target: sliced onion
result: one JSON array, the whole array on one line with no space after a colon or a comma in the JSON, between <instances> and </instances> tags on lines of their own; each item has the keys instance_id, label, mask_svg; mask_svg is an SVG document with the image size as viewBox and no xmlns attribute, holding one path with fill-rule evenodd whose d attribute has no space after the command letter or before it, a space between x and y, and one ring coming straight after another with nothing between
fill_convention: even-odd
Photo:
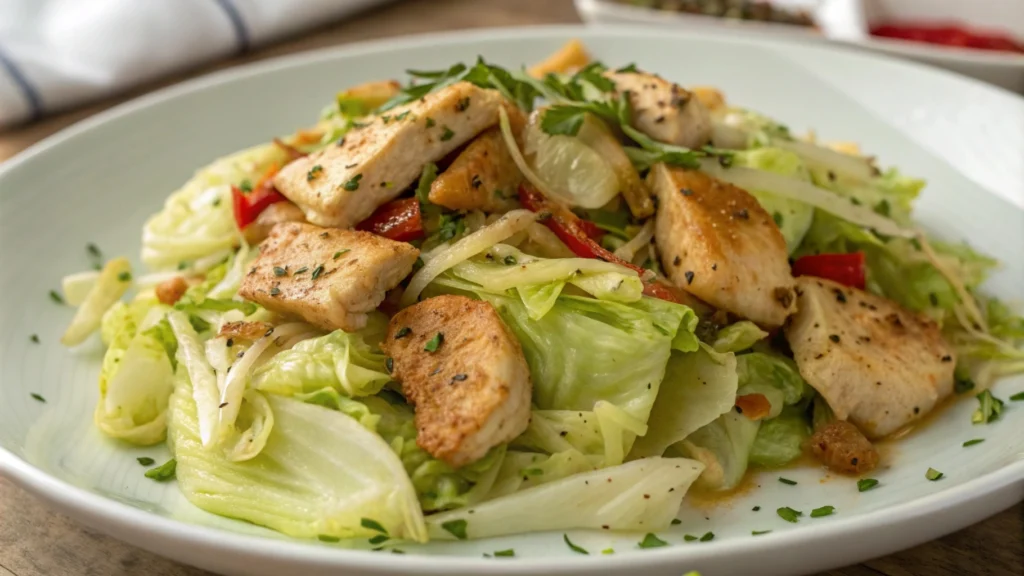
<instances>
[{"instance_id":1,"label":"sliced onion","mask_svg":"<svg viewBox=\"0 0 1024 576\"><path fill-rule=\"evenodd\" d=\"M241 413L248 422L248 426L242 431L227 439L225 449L226 458L231 461L236 462L248 460L258 455L265 446L274 425L274 415L269 403L264 395L254 390L246 390L243 395L244 407Z\"/></svg>"},{"instance_id":2,"label":"sliced onion","mask_svg":"<svg viewBox=\"0 0 1024 576\"><path fill-rule=\"evenodd\" d=\"M215 374L205 355L202 343L185 313L177 310L171 310L166 317L178 342L178 353L181 363L185 365L193 390L192 396L196 404L198 422L201 442L204 447L209 447L214 443L216 427L218 387Z\"/></svg>"},{"instance_id":3,"label":"sliced onion","mask_svg":"<svg viewBox=\"0 0 1024 576\"><path fill-rule=\"evenodd\" d=\"M714 122L712 126L711 140L714 147L726 149L743 150L749 148L750 139L750 135L747 131L732 125L722 122Z\"/></svg>"},{"instance_id":4,"label":"sliced onion","mask_svg":"<svg viewBox=\"0 0 1024 576\"><path fill-rule=\"evenodd\" d=\"M655 209L651 194L617 138L611 132L602 120L588 114L576 137L599 155L606 163L615 175L622 193L633 216L637 218L645 218L652 215Z\"/></svg>"},{"instance_id":5,"label":"sliced onion","mask_svg":"<svg viewBox=\"0 0 1024 576\"><path fill-rule=\"evenodd\" d=\"M857 225L875 230L888 236L913 237L917 235L916 231L902 228L896 222L862 206L854 205L848 200L834 193L816 186L808 182L775 173L743 167L722 168L716 160L701 159L701 170L713 177L747 190L765 191L781 197L800 201L825 211Z\"/></svg>"},{"instance_id":6,"label":"sliced onion","mask_svg":"<svg viewBox=\"0 0 1024 576\"><path fill-rule=\"evenodd\" d=\"M868 181L874 177L875 172L868 159L840 152L808 142L777 140L773 139L770 145L795 153L809 164L830 170L838 175L856 179L862 181Z\"/></svg>"},{"instance_id":7,"label":"sliced onion","mask_svg":"<svg viewBox=\"0 0 1024 576\"><path fill-rule=\"evenodd\" d=\"M443 272L500 242L525 229L538 218L538 214L521 209L508 212L497 221L466 236L442 252L435 254L412 278L402 297L401 304L404 307L414 304L428 284Z\"/></svg>"},{"instance_id":8,"label":"sliced onion","mask_svg":"<svg viewBox=\"0 0 1024 576\"><path fill-rule=\"evenodd\" d=\"M654 234L654 219L648 219L638 233L627 242L614 251L614 255L624 260L632 261L634 257L643 247L648 245Z\"/></svg>"}]
</instances>

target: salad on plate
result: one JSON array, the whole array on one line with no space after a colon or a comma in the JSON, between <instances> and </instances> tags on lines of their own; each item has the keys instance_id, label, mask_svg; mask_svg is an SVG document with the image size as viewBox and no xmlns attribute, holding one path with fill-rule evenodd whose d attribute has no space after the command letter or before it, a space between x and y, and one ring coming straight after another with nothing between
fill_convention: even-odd
<instances>
[{"instance_id":1,"label":"salad on plate","mask_svg":"<svg viewBox=\"0 0 1024 576\"><path fill-rule=\"evenodd\" d=\"M373 546L578 528L649 533L672 524L689 489L724 493L739 486L750 469L783 467L807 455L834 472L862 478L885 463L874 443L901 434L955 395L977 396L979 423L998 418L1004 404L987 390L997 378L1024 371L1024 320L978 289L996 262L964 245L933 240L915 226L910 209L925 183L862 154L856 145L799 138L773 119L732 104L714 87L682 87L634 64L604 65L574 41L532 69L505 69L482 60L435 71L410 70L411 82L377 81L343 90L314 125L215 161L186 182L143 227L141 274L123 257L64 279L64 300L78 308L62 342L76 347L98 331L106 347L93 421L105 435L130 445L168 444L174 459L145 472L153 480L174 480L186 499L200 509L306 539L359 539Z\"/></svg>"}]
</instances>

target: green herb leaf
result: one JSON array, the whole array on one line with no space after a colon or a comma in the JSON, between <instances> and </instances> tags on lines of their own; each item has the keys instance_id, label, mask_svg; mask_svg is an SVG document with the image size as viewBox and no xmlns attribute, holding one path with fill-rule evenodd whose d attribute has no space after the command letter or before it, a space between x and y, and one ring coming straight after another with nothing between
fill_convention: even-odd
<instances>
[{"instance_id":1,"label":"green herb leaf","mask_svg":"<svg viewBox=\"0 0 1024 576\"><path fill-rule=\"evenodd\" d=\"M580 107L567 105L555 105L544 111L541 121L541 129L546 133L552 135L559 135L576 136L584 123L587 110Z\"/></svg>"},{"instance_id":2,"label":"green herb leaf","mask_svg":"<svg viewBox=\"0 0 1024 576\"><path fill-rule=\"evenodd\" d=\"M275 276L280 277L284 276L288 273L287 272L286 268L278 267L273 267L273 272Z\"/></svg>"},{"instance_id":3,"label":"green herb leaf","mask_svg":"<svg viewBox=\"0 0 1024 576\"><path fill-rule=\"evenodd\" d=\"M642 541L638 543L638 546L643 549L652 548L663 547L668 545L668 542L662 540L652 533L647 533L644 537Z\"/></svg>"},{"instance_id":4,"label":"green herb leaf","mask_svg":"<svg viewBox=\"0 0 1024 576\"><path fill-rule=\"evenodd\" d=\"M372 519L366 518L361 518L360 525L364 528L369 530L373 530L381 533L388 536L388 531L378 522Z\"/></svg>"},{"instance_id":5,"label":"green herb leaf","mask_svg":"<svg viewBox=\"0 0 1024 576\"><path fill-rule=\"evenodd\" d=\"M638 73L639 71L635 63L631 63L627 65L615 70L615 72L620 73Z\"/></svg>"},{"instance_id":6,"label":"green herb leaf","mask_svg":"<svg viewBox=\"0 0 1024 576\"><path fill-rule=\"evenodd\" d=\"M875 479L871 478L866 478L858 480L857 485L859 492L864 492L872 489L878 485L879 481Z\"/></svg>"},{"instance_id":7,"label":"green herb leaf","mask_svg":"<svg viewBox=\"0 0 1024 576\"><path fill-rule=\"evenodd\" d=\"M147 457L138 457L137 460L138 463L143 466L152 466L155 462L154 458Z\"/></svg>"},{"instance_id":8,"label":"green herb leaf","mask_svg":"<svg viewBox=\"0 0 1024 576\"><path fill-rule=\"evenodd\" d=\"M315 267L311 275L311 279L314 280L318 279L322 274L324 270L324 266L321 264Z\"/></svg>"},{"instance_id":9,"label":"green herb leaf","mask_svg":"<svg viewBox=\"0 0 1024 576\"><path fill-rule=\"evenodd\" d=\"M703 542L707 542L713 540L715 536L714 533L709 531L710 532L708 532L701 536L700 541Z\"/></svg>"},{"instance_id":10,"label":"green herb leaf","mask_svg":"<svg viewBox=\"0 0 1024 576\"><path fill-rule=\"evenodd\" d=\"M496 557L514 557L515 553L514 549L507 549L505 550L496 551L492 554Z\"/></svg>"},{"instance_id":11,"label":"green herb leaf","mask_svg":"<svg viewBox=\"0 0 1024 576\"><path fill-rule=\"evenodd\" d=\"M978 424L987 424L999 419L1002 413L1004 404L1003 401L993 396L988 389L975 396L979 402L979 406L972 415L971 423Z\"/></svg>"},{"instance_id":12,"label":"green herb leaf","mask_svg":"<svg viewBox=\"0 0 1024 576\"><path fill-rule=\"evenodd\" d=\"M464 519L457 519L442 523L442 528L453 535L458 539L463 540L467 539L467 521Z\"/></svg>"},{"instance_id":13,"label":"green herb leaf","mask_svg":"<svg viewBox=\"0 0 1024 576\"><path fill-rule=\"evenodd\" d=\"M444 340L444 336L442 332L437 332L433 338L426 343L424 350L428 352L435 352L440 347Z\"/></svg>"},{"instance_id":14,"label":"green herb leaf","mask_svg":"<svg viewBox=\"0 0 1024 576\"><path fill-rule=\"evenodd\" d=\"M752 535L755 536L763 535L772 532L772 530L763 530L759 531L755 530L756 531L752 531Z\"/></svg>"},{"instance_id":15,"label":"green herb leaf","mask_svg":"<svg viewBox=\"0 0 1024 576\"><path fill-rule=\"evenodd\" d=\"M39 344L40 342L39 336L36 334L32 334L29 339L32 343Z\"/></svg>"},{"instance_id":16,"label":"green herb leaf","mask_svg":"<svg viewBox=\"0 0 1024 576\"><path fill-rule=\"evenodd\" d=\"M54 290L49 290L49 296L51 300L58 304L64 304L64 299L59 293Z\"/></svg>"},{"instance_id":17,"label":"green herb leaf","mask_svg":"<svg viewBox=\"0 0 1024 576\"><path fill-rule=\"evenodd\" d=\"M503 260L504 264L507 265L513 265L517 264L517 260L514 256L510 255L507 255Z\"/></svg>"},{"instance_id":18,"label":"green herb leaf","mask_svg":"<svg viewBox=\"0 0 1024 576\"><path fill-rule=\"evenodd\" d=\"M609 555L614 554L614 549L610 548L606 548L601 551L602 556L603 555Z\"/></svg>"},{"instance_id":19,"label":"green herb leaf","mask_svg":"<svg viewBox=\"0 0 1024 576\"><path fill-rule=\"evenodd\" d=\"M351 251L351 249L344 249L334 253L332 257L333 260L337 260L341 256Z\"/></svg>"},{"instance_id":20,"label":"green herb leaf","mask_svg":"<svg viewBox=\"0 0 1024 576\"><path fill-rule=\"evenodd\" d=\"M310 269L306 266L303 266L298 269L292 274L293 276L301 274L306 272Z\"/></svg>"},{"instance_id":21,"label":"green herb leaf","mask_svg":"<svg viewBox=\"0 0 1024 576\"><path fill-rule=\"evenodd\" d=\"M436 164L432 163L426 163L423 167L418 183L415 194L418 200L423 204L429 203L429 194L431 186L438 174L438 168ZM428 118L429 123L433 121Z\"/></svg>"},{"instance_id":22,"label":"green herb leaf","mask_svg":"<svg viewBox=\"0 0 1024 576\"><path fill-rule=\"evenodd\" d=\"M932 468L929 468L926 473L925 477L930 481L937 481L942 478L944 474Z\"/></svg>"},{"instance_id":23,"label":"green herb leaf","mask_svg":"<svg viewBox=\"0 0 1024 576\"><path fill-rule=\"evenodd\" d=\"M444 142L450 140L454 137L455 134L447 125L443 126L443 131L439 139L440 141Z\"/></svg>"},{"instance_id":24,"label":"green herb leaf","mask_svg":"<svg viewBox=\"0 0 1024 576\"><path fill-rule=\"evenodd\" d=\"M798 518L804 514L797 510L787 507L777 508L777 513L780 517L788 522L794 523L798 523Z\"/></svg>"},{"instance_id":25,"label":"green herb leaf","mask_svg":"<svg viewBox=\"0 0 1024 576\"><path fill-rule=\"evenodd\" d=\"M573 543L566 534L563 534L563 539L567 546L572 550L580 554L589 555L589 552L585 549Z\"/></svg>"},{"instance_id":26,"label":"green herb leaf","mask_svg":"<svg viewBox=\"0 0 1024 576\"><path fill-rule=\"evenodd\" d=\"M409 335L412 331L410 327L406 326L399 329L395 334L394 339L397 340L405 337Z\"/></svg>"},{"instance_id":27,"label":"green herb leaf","mask_svg":"<svg viewBox=\"0 0 1024 576\"><path fill-rule=\"evenodd\" d=\"M44 397L36 393L31 393L30 396L35 400L42 403L46 403L46 401Z\"/></svg>"},{"instance_id":28,"label":"green herb leaf","mask_svg":"<svg viewBox=\"0 0 1024 576\"><path fill-rule=\"evenodd\" d=\"M117 277L119 281L124 282L128 282L132 280L132 276L130 272L126 271L122 271L124 272L119 273Z\"/></svg>"},{"instance_id":29,"label":"green herb leaf","mask_svg":"<svg viewBox=\"0 0 1024 576\"><path fill-rule=\"evenodd\" d=\"M248 193L252 191L253 187L252 182L248 179L244 179L238 186L239 190L244 193Z\"/></svg>"},{"instance_id":30,"label":"green herb leaf","mask_svg":"<svg viewBox=\"0 0 1024 576\"><path fill-rule=\"evenodd\" d=\"M444 242L463 235L466 229L463 215L456 213L441 214L439 225L438 236Z\"/></svg>"},{"instance_id":31,"label":"green herb leaf","mask_svg":"<svg viewBox=\"0 0 1024 576\"><path fill-rule=\"evenodd\" d=\"M349 191L354 191L358 190L360 183L361 178L362 180L362 173L355 175L348 181L343 185L344 190Z\"/></svg>"},{"instance_id":32,"label":"green herb leaf","mask_svg":"<svg viewBox=\"0 0 1024 576\"><path fill-rule=\"evenodd\" d=\"M984 439L974 439L966 441L962 444L963 447L967 447L975 445L984 442Z\"/></svg>"},{"instance_id":33,"label":"green herb leaf","mask_svg":"<svg viewBox=\"0 0 1024 576\"><path fill-rule=\"evenodd\" d=\"M176 468L176 460L172 458L168 461L160 466L150 469L145 472L145 477L152 479L159 482L164 482L175 478Z\"/></svg>"},{"instance_id":34,"label":"green herb leaf","mask_svg":"<svg viewBox=\"0 0 1024 576\"><path fill-rule=\"evenodd\" d=\"M679 525L683 522L681 520L677 518L673 518L671 521L671 525Z\"/></svg>"},{"instance_id":35,"label":"green herb leaf","mask_svg":"<svg viewBox=\"0 0 1024 576\"><path fill-rule=\"evenodd\" d=\"M752 511L756 512L760 511L761 507L759 506L754 506L752 509Z\"/></svg>"},{"instance_id":36,"label":"green herb leaf","mask_svg":"<svg viewBox=\"0 0 1024 576\"><path fill-rule=\"evenodd\" d=\"M341 541L339 537L323 534L317 536L319 541L330 543L336 543Z\"/></svg>"},{"instance_id":37,"label":"green herb leaf","mask_svg":"<svg viewBox=\"0 0 1024 576\"><path fill-rule=\"evenodd\" d=\"M430 128L434 127L437 123L430 117L426 117L425 122L425 127L429 129Z\"/></svg>"},{"instance_id":38,"label":"green herb leaf","mask_svg":"<svg viewBox=\"0 0 1024 576\"><path fill-rule=\"evenodd\" d=\"M779 477L778 479L781 483L789 485L797 485L797 482L783 477Z\"/></svg>"},{"instance_id":39,"label":"green herb leaf","mask_svg":"<svg viewBox=\"0 0 1024 576\"><path fill-rule=\"evenodd\" d=\"M308 182L312 182L314 180L323 172L323 168L320 164L316 164L310 168L308 172L306 177Z\"/></svg>"},{"instance_id":40,"label":"green herb leaf","mask_svg":"<svg viewBox=\"0 0 1024 576\"><path fill-rule=\"evenodd\" d=\"M1008 397L1012 401L1024 401L1024 392L1020 392Z\"/></svg>"},{"instance_id":41,"label":"green herb leaf","mask_svg":"<svg viewBox=\"0 0 1024 576\"><path fill-rule=\"evenodd\" d=\"M684 540L687 542L691 542L699 540L699 537L693 535L687 534L684 535Z\"/></svg>"},{"instance_id":42,"label":"green herb leaf","mask_svg":"<svg viewBox=\"0 0 1024 576\"><path fill-rule=\"evenodd\" d=\"M827 505L817 508L813 509L809 516L812 518L816 518L828 516L833 514L835 510L834 506Z\"/></svg>"},{"instance_id":43,"label":"green herb leaf","mask_svg":"<svg viewBox=\"0 0 1024 576\"><path fill-rule=\"evenodd\" d=\"M374 545L378 545L383 543L389 540L388 536L384 534L379 534L372 537L368 540L369 544Z\"/></svg>"}]
</instances>

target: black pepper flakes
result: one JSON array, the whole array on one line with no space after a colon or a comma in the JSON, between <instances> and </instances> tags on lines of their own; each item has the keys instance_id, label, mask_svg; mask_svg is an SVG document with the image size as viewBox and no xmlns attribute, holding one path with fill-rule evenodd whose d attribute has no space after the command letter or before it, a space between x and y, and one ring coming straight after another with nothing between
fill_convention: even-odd
<instances>
[{"instance_id":1,"label":"black pepper flakes","mask_svg":"<svg viewBox=\"0 0 1024 576\"><path fill-rule=\"evenodd\" d=\"M847 299L845 294L842 289L836 288L834 290L837 302L842 303L846 303Z\"/></svg>"},{"instance_id":2,"label":"black pepper flakes","mask_svg":"<svg viewBox=\"0 0 1024 576\"><path fill-rule=\"evenodd\" d=\"M683 188L679 191L683 194L681 195L688 197L693 195L693 191L687 188Z\"/></svg>"},{"instance_id":3,"label":"black pepper flakes","mask_svg":"<svg viewBox=\"0 0 1024 576\"><path fill-rule=\"evenodd\" d=\"M685 277L688 285L692 284L695 275L693 271L686 271L684 274Z\"/></svg>"},{"instance_id":4,"label":"black pepper flakes","mask_svg":"<svg viewBox=\"0 0 1024 576\"><path fill-rule=\"evenodd\" d=\"M281 291L279 287L275 285L275 286L271 287L269 293L271 296L275 296L280 295Z\"/></svg>"},{"instance_id":5,"label":"black pepper flakes","mask_svg":"<svg viewBox=\"0 0 1024 576\"><path fill-rule=\"evenodd\" d=\"M941 362L946 363L950 362L952 361L952 357L950 355L946 355L941 358Z\"/></svg>"},{"instance_id":6,"label":"black pepper flakes","mask_svg":"<svg viewBox=\"0 0 1024 576\"><path fill-rule=\"evenodd\" d=\"M411 327L406 326L399 329L396 333L394 337L395 340L398 340L407 336L412 333Z\"/></svg>"},{"instance_id":7,"label":"black pepper flakes","mask_svg":"<svg viewBox=\"0 0 1024 576\"><path fill-rule=\"evenodd\" d=\"M673 262L672 262L674 266L678 266L680 265L682 261L680 257L680 256L677 255L673 260Z\"/></svg>"},{"instance_id":8,"label":"black pepper flakes","mask_svg":"<svg viewBox=\"0 0 1024 576\"><path fill-rule=\"evenodd\" d=\"M748 209L744 208L734 212L733 217L744 220L749 220L749 214Z\"/></svg>"},{"instance_id":9,"label":"black pepper flakes","mask_svg":"<svg viewBox=\"0 0 1024 576\"><path fill-rule=\"evenodd\" d=\"M840 341L840 336L836 334L831 334L830 336L829 334L829 339L834 343L839 343Z\"/></svg>"},{"instance_id":10,"label":"black pepper flakes","mask_svg":"<svg viewBox=\"0 0 1024 576\"><path fill-rule=\"evenodd\" d=\"M453 376L451 380L452 380L452 383L457 382L461 382L467 380L468 377L467 374L461 373Z\"/></svg>"},{"instance_id":11,"label":"black pepper flakes","mask_svg":"<svg viewBox=\"0 0 1024 576\"><path fill-rule=\"evenodd\" d=\"M471 184L474 189L478 189L482 184L482 182L479 175L474 174L471 180Z\"/></svg>"}]
</instances>

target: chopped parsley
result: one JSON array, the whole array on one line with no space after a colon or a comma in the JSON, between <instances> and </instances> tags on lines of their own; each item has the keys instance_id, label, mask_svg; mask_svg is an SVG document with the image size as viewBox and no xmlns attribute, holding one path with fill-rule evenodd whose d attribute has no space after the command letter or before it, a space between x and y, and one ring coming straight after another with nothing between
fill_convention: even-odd
<instances>
[{"instance_id":1,"label":"chopped parsley","mask_svg":"<svg viewBox=\"0 0 1024 576\"><path fill-rule=\"evenodd\" d=\"M440 141L444 142L450 140L454 137L455 133L451 129L445 125L443 129L442 135L440 137Z\"/></svg>"},{"instance_id":2,"label":"chopped parsley","mask_svg":"<svg viewBox=\"0 0 1024 576\"><path fill-rule=\"evenodd\" d=\"M128 271L124 271L120 273L119 273L117 277L119 281L124 282L128 282L132 280L132 276L130 272Z\"/></svg>"},{"instance_id":3,"label":"chopped parsley","mask_svg":"<svg viewBox=\"0 0 1024 576\"><path fill-rule=\"evenodd\" d=\"M341 541L339 537L323 534L319 534L317 537L319 541L330 543L336 543Z\"/></svg>"},{"instance_id":4,"label":"chopped parsley","mask_svg":"<svg viewBox=\"0 0 1024 576\"><path fill-rule=\"evenodd\" d=\"M318 279L322 274L324 270L324 266L321 264L314 268L314 269L311 275L311 279L314 280Z\"/></svg>"},{"instance_id":5,"label":"chopped parsley","mask_svg":"<svg viewBox=\"0 0 1024 576\"><path fill-rule=\"evenodd\" d=\"M688 534L684 534L684 540L687 542L691 542L699 540L699 537Z\"/></svg>"},{"instance_id":6,"label":"chopped parsley","mask_svg":"<svg viewBox=\"0 0 1024 576\"><path fill-rule=\"evenodd\" d=\"M643 549L663 547L668 545L668 542L662 540L652 533L647 533L644 537L642 541L638 543L638 546Z\"/></svg>"},{"instance_id":7,"label":"chopped parsley","mask_svg":"<svg viewBox=\"0 0 1024 576\"><path fill-rule=\"evenodd\" d=\"M306 272L309 270L307 266L303 266L295 271L293 274L293 276L301 274Z\"/></svg>"},{"instance_id":8,"label":"chopped parsley","mask_svg":"<svg viewBox=\"0 0 1024 576\"><path fill-rule=\"evenodd\" d=\"M424 350L428 352L436 352L443 342L444 340L444 336L442 332L437 332L434 337L429 340L424 347Z\"/></svg>"},{"instance_id":9,"label":"chopped parsley","mask_svg":"<svg viewBox=\"0 0 1024 576\"><path fill-rule=\"evenodd\" d=\"M176 468L176 460L172 458L164 464L146 471L144 475L148 478L152 479L158 482L164 482L175 478Z\"/></svg>"},{"instance_id":10,"label":"chopped parsley","mask_svg":"<svg viewBox=\"0 0 1024 576\"><path fill-rule=\"evenodd\" d=\"M31 393L30 396L35 400L42 403L46 403L46 401L44 397L36 393Z\"/></svg>"},{"instance_id":11,"label":"chopped parsley","mask_svg":"<svg viewBox=\"0 0 1024 576\"><path fill-rule=\"evenodd\" d=\"M369 544L374 545L379 545L389 540L388 536L384 534L379 534L372 537L368 540Z\"/></svg>"},{"instance_id":12,"label":"chopped parsley","mask_svg":"<svg viewBox=\"0 0 1024 576\"><path fill-rule=\"evenodd\" d=\"M682 521L681 520L677 518L673 518L671 521L671 525L678 525L682 523Z\"/></svg>"},{"instance_id":13,"label":"chopped parsley","mask_svg":"<svg viewBox=\"0 0 1024 576\"><path fill-rule=\"evenodd\" d=\"M470 101L471 103L470 97L467 96L459 100L456 105L456 109L458 112L462 112L466 110L470 105Z\"/></svg>"},{"instance_id":14,"label":"chopped parsley","mask_svg":"<svg viewBox=\"0 0 1024 576\"><path fill-rule=\"evenodd\" d=\"M1024 392L1019 392L1009 397L1010 402L1011 401L1024 401Z\"/></svg>"},{"instance_id":15,"label":"chopped parsley","mask_svg":"<svg viewBox=\"0 0 1024 576\"><path fill-rule=\"evenodd\" d=\"M778 477L778 481L784 484L791 485L797 485L797 482L783 477Z\"/></svg>"},{"instance_id":16,"label":"chopped parsley","mask_svg":"<svg viewBox=\"0 0 1024 576\"><path fill-rule=\"evenodd\" d=\"M357 174L348 181L343 185L343 189L347 191L354 191L358 190L360 183L361 178L362 180L362 174Z\"/></svg>"},{"instance_id":17,"label":"chopped parsley","mask_svg":"<svg viewBox=\"0 0 1024 576\"><path fill-rule=\"evenodd\" d=\"M89 254L91 257L98 259L102 258L102 254L100 250L96 244L92 243L88 243L86 247Z\"/></svg>"},{"instance_id":18,"label":"chopped parsley","mask_svg":"<svg viewBox=\"0 0 1024 576\"><path fill-rule=\"evenodd\" d=\"M244 193L248 193L252 191L253 187L252 182L248 179L244 179L239 185L239 189Z\"/></svg>"},{"instance_id":19,"label":"chopped parsley","mask_svg":"<svg viewBox=\"0 0 1024 576\"><path fill-rule=\"evenodd\" d=\"M442 523L442 528L460 540L464 540L467 539L467 521L464 519L457 519Z\"/></svg>"},{"instance_id":20,"label":"chopped parsley","mask_svg":"<svg viewBox=\"0 0 1024 576\"><path fill-rule=\"evenodd\" d=\"M366 518L361 518L360 525L364 528L375 531L379 532L385 535L388 535L388 531L378 522L372 519Z\"/></svg>"},{"instance_id":21,"label":"chopped parsley","mask_svg":"<svg viewBox=\"0 0 1024 576\"><path fill-rule=\"evenodd\" d=\"M32 343L39 344L40 342L39 336L37 334L33 334L30 336L30 340Z\"/></svg>"},{"instance_id":22,"label":"chopped parsley","mask_svg":"<svg viewBox=\"0 0 1024 576\"><path fill-rule=\"evenodd\" d=\"M515 257L511 255L507 255L503 260L504 264L507 265L513 265L517 264L517 261Z\"/></svg>"},{"instance_id":23,"label":"chopped parsley","mask_svg":"<svg viewBox=\"0 0 1024 576\"><path fill-rule=\"evenodd\" d=\"M878 480L871 478L867 478L858 480L857 485L859 492L865 492L874 488L880 484Z\"/></svg>"},{"instance_id":24,"label":"chopped parsley","mask_svg":"<svg viewBox=\"0 0 1024 576\"><path fill-rule=\"evenodd\" d=\"M269 290L269 294L272 296L276 296L280 294L281 292L280 288L278 286L274 286Z\"/></svg>"},{"instance_id":25,"label":"chopped parsley","mask_svg":"<svg viewBox=\"0 0 1024 576\"><path fill-rule=\"evenodd\" d=\"M836 509L832 505L828 505L817 508L813 509L810 514L810 518L816 518L828 516L832 515Z\"/></svg>"},{"instance_id":26,"label":"chopped parsley","mask_svg":"<svg viewBox=\"0 0 1024 576\"><path fill-rule=\"evenodd\" d=\"M589 552L585 549L573 543L569 538L567 534L563 534L563 539L566 544L569 548L575 552L580 554L589 555Z\"/></svg>"},{"instance_id":27,"label":"chopped parsley","mask_svg":"<svg viewBox=\"0 0 1024 576\"><path fill-rule=\"evenodd\" d=\"M614 554L614 549L612 548L606 548L601 551L602 556L603 555L609 555Z\"/></svg>"},{"instance_id":28,"label":"chopped parsley","mask_svg":"<svg viewBox=\"0 0 1024 576\"><path fill-rule=\"evenodd\" d=\"M435 126L436 122L430 117L426 117L425 122L425 127L427 128L431 128Z\"/></svg>"},{"instance_id":29,"label":"chopped parsley","mask_svg":"<svg viewBox=\"0 0 1024 576\"><path fill-rule=\"evenodd\" d=\"M945 476L943 473L932 468L929 468L924 476L930 481L937 481Z\"/></svg>"},{"instance_id":30,"label":"chopped parsley","mask_svg":"<svg viewBox=\"0 0 1024 576\"><path fill-rule=\"evenodd\" d=\"M464 234L466 229L463 215L456 213L450 213L448 214L442 214L440 218L438 234L439 238L443 241L451 240Z\"/></svg>"},{"instance_id":31,"label":"chopped parsley","mask_svg":"<svg viewBox=\"0 0 1024 576\"><path fill-rule=\"evenodd\" d=\"M514 557L515 553L514 549L507 549L505 550L496 551L492 554L496 557Z\"/></svg>"},{"instance_id":32,"label":"chopped parsley","mask_svg":"<svg viewBox=\"0 0 1024 576\"><path fill-rule=\"evenodd\" d=\"M412 111L408 110L407 110L403 112L394 116L394 120L397 121L395 122L404 120L410 113Z\"/></svg>"},{"instance_id":33,"label":"chopped parsley","mask_svg":"<svg viewBox=\"0 0 1024 576\"><path fill-rule=\"evenodd\" d=\"M715 536L714 533L709 531L700 537L699 541L702 542L707 542L713 540Z\"/></svg>"},{"instance_id":34,"label":"chopped parsley","mask_svg":"<svg viewBox=\"0 0 1024 576\"><path fill-rule=\"evenodd\" d=\"M417 199L422 203L429 203L429 194L431 186L437 176L438 170L437 165L431 162L424 165L419 179L415 193Z\"/></svg>"},{"instance_id":35,"label":"chopped parsley","mask_svg":"<svg viewBox=\"0 0 1024 576\"><path fill-rule=\"evenodd\" d=\"M754 506L752 509L752 511L756 512L760 511L761 507L759 506Z\"/></svg>"},{"instance_id":36,"label":"chopped parsley","mask_svg":"<svg viewBox=\"0 0 1024 576\"><path fill-rule=\"evenodd\" d=\"M755 530L750 533L754 536L757 536L767 534L772 532L772 530L763 530L757 531L759 530Z\"/></svg>"},{"instance_id":37,"label":"chopped parsley","mask_svg":"<svg viewBox=\"0 0 1024 576\"><path fill-rule=\"evenodd\" d=\"M971 421L975 424L985 424L990 423L998 419L1002 414L1004 403L1003 401L993 396L988 389L975 396L979 402L979 406L972 415Z\"/></svg>"},{"instance_id":38,"label":"chopped parsley","mask_svg":"<svg viewBox=\"0 0 1024 576\"><path fill-rule=\"evenodd\" d=\"M49 290L49 296L52 301L58 304L64 304L64 299L59 293L54 290Z\"/></svg>"},{"instance_id":39,"label":"chopped parsley","mask_svg":"<svg viewBox=\"0 0 1024 576\"><path fill-rule=\"evenodd\" d=\"M306 176L308 182L311 182L317 178L323 172L323 168L320 164L316 164L309 169Z\"/></svg>"},{"instance_id":40,"label":"chopped parsley","mask_svg":"<svg viewBox=\"0 0 1024 576\"><path fill-rule=\"evenodd\" d=\"M137 460L138 463L143 466L152 466L155 462L154 458L147 457L138 457Z\"/></svg>"},{"instance_id":41,"label":"chopped parsley","mask_svg":"<svg viewBox=\"0 0 1024 576\"><path fill-rule=\"evenodd\" d=\"M336 251L333 255L331 259L336 260L342 256L342 255L351 251L350 249L342 249L344 250Z\"/></svg>"},{"instance_id":42,"label":"chopped parsley","mask_svg":"<svg viewBox=\"0 0 1024 576\"><path fill-rule=\"evenodd\" d=\"M399 329L395 334L394 339L397 340L405 337L409 335L412 331L410 327L406 326Z\"/></svg>"},{"instance_id":43,"label":"chopped parsley","mask_svg":"<svg viewBox=\"0 0 1024 576\"><path fill-rule=\"evenodd\" d=\"M967 447L979 444L985 441L983 440L985 439L973 439L971 440L965 441L962 445L962 447Z\"/></svg>"},{"instance_id":44,"label":"chopped parsley","mask_svg":"<svg viewBox=\"0 0 1024 576\"><path fill-rule=\"evenodd\" d=\"M777 508L777 515L788 522L794 523L798 523L798 518L804 514L800 511L788 507Z\"/></svg>"},{"instance_id":45,"label":"chopped parsley","mask_svg":"<svg viewBox=\"0 0 1024 576\"><path fill-rule=\"evenodd\" d=\"M777 227L782 228L784 220L783 215L779 212L775 211L772 215L774 221Z\"/></svg>"},{"instance_id":46,"label":"chopped parsley","mask_svg":"<svg viewBox=\"0 0 1024 576\"><path fill-rule=\"evenodd\" d=\"M631 63L614 71L617 73L638 73L639 71L635 63Z\"/></svg>"},{"instance_id":47,"label":"chopped parsley","mask_svg":"<svg viewBox=\"0 0 1024 576\"><path fill-rule=\"evenodd\" d=\"M278 267L273 267L273 272L275 276L280 277L284 276L288 273L286 268Z\"/></svg>"}]
</instances>

